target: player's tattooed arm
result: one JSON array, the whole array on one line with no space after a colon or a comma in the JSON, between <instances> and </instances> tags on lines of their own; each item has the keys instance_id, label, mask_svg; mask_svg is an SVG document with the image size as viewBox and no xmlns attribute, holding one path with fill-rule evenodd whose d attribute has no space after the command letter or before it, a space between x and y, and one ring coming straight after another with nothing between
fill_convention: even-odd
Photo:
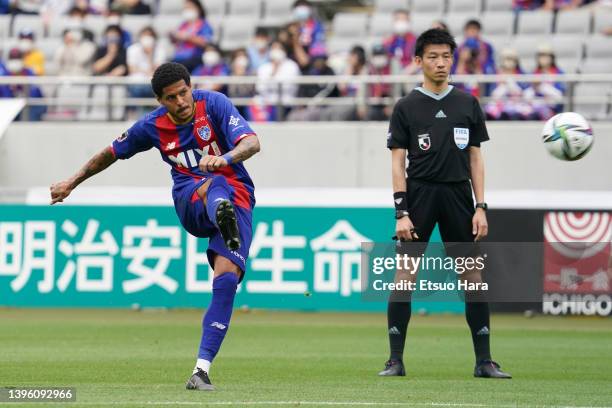
<instances>
[{"instance_id":1,"label":"player's tattooed arm","mask_svg":"<svg viewBox=\"0 0 612 408\"><path fill-rule=\"evenodd\" d=\"M96 154L74 175L68 179L54 184L50 187L51 197L51 205L62 201L69 196L73 189L77 187L81 183L92 176L102 171L107 168L117 160L111 147L108 146Z\"/></svg>"},{"instance_id":2,"label":"player's tattooed arm","mask_svg":"<svg viewBox=\"0 0 612 408\"><path fill-rule=\"evenodd\" d=\"M199 164L200 169L205 172L211 172L234 163L242 162L248 159L258 152L260 151L260 144L257 135L250 135L243 138L234 149L222 156L213 156L211 155L203 156Z\"/></svg>"}]
</instances>

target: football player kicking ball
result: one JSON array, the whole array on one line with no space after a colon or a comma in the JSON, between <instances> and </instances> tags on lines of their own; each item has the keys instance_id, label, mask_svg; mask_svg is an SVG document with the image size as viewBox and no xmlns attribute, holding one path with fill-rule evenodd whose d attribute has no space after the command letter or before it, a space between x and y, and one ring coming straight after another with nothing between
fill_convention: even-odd
<instances>
[{"instance_id":1,"label":"football player kicking ball","mask_svg":"<svg viewBox=\"0 0 612 408\"><path fill-rule=\"evenodd\" d=\"M151 81L153 90L161 106L145 116L108 146L95 155L73 177L51 186L51 204L62 202L83 181L107 168L118 159L128 159L137 153L156 147L159 151L163 160L170 165L173 182L172 193L176 212L184 228L195 237L209 238L208 259L214 270L212 299L203 320L203 329L197 361L191 377L186 384L187 389L200 390L213 390L209 375L211 363L218 352L229 327L237 285L243 277L252 237L252 210L255 204L253 183L242 162L261 150L258 138L227 97L219 93L192 89L189 73L184 66L176 63L165 63L156 70Z\"/></svg>"}]
</instances>

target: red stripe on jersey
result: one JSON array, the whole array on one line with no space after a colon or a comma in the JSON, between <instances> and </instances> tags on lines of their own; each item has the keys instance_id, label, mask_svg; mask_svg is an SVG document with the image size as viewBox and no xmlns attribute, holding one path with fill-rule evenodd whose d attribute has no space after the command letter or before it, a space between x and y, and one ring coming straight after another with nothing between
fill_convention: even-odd
<instances>
[{"instance_id":1,"label":"red stripe on jersey","mask_svg":"<svg viewBox=\"0 0 612 408\"><path fill-rule=\"evenodd\" d=\"M157 130L160 141L160 145L159 148L162 154L168 156L168 151L179 152L180 154L180 139L178 131L175 125L166 114L157 118L155 122L155 127ZM200 179L186 168L182 167L175 163L172 166L175 170L182 174L189 176L195 179Z\"/></svg>"},{"instance_id":2,"label":"red stripe on jersey","mask_svg":"<svg viewBox=\"0 0 612 408\"><path fill-rule=\"evenodd\" d=\"M217 170L217 172L225 176L229 184L233 187L235 191L234 198L235 204L250 211L251 207L250 195L244 184L238 180L235 172L231 165Z\"/></svg>"}]
</instances>

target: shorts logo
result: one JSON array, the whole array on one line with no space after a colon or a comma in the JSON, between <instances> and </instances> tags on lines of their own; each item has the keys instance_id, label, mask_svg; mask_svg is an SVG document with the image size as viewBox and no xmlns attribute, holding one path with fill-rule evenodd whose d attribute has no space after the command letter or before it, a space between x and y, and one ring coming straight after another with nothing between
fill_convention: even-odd
<instances>
[{"instance_id":1,"label":"shorts logo","mask_svg":"<svg viewBox=\"0 0 612 408\"><path fill-rule=\"evenodd\" d=\"M209 126L208 125L204 125L206 126L200 127L197 129L197 133L202 140L207 141L210 139L211 135L211 130Z\"/></svg>"},{"instance_id":2,"label":"shorts logo","mask_svg":"<svg viewBox=\"0 0 612 408\"><path fill-rule=\"evenodd\" d=\"M467 128L454 128L454 140L457 147L462 150L464 149L468 146L469 140L469 129Z\"/></svg>"},{"instance_id":3,"label":"shorts logo","mask_svg":"<svg viewBox=\"0 0 612 408\"><path fill-rule=\"evenodd\" d=\"M122 142L126 140L128 136L128 131L125 132L116 139L117 142Z\"/></svg>"},{"instance_id":4,"label":"shorts logo","mask_svg":"<svg viewBox=\"0 0 612 408\"><path fill-rule=\"evenodd\" d=\"M418 140L419 146L421 150L425 151L429 150L431 146L431 142L429 134L422 134L417 136Z\"/></svg>"}]
</instances>

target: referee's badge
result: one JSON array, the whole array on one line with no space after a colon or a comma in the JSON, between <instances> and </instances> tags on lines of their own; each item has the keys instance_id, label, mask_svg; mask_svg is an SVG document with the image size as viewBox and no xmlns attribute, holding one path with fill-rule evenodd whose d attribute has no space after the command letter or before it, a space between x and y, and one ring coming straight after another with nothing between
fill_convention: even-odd
<instances>
[{"instance_id":1,"label":"referee's badge","mask_svg":"<svg viewBox=\"0 0 612 408\"><path fill-rule=\"evenodd\" d=\"M464 149L468 146L469 140L469 129L467 128L454 128L454 139L455 143L459 149Z\"/></svg>"},{"instance_id":2,"label":"referee's badge","mask_svg":"<svg viewBox=\"0 0 612 408\"><path fill-rule=\"evenodd\" d=\"M426 134L417 135L419 146L421 150L426 151L430 149L431 145L430 137L428 133Z\"/></svg>"}]
</instances>

